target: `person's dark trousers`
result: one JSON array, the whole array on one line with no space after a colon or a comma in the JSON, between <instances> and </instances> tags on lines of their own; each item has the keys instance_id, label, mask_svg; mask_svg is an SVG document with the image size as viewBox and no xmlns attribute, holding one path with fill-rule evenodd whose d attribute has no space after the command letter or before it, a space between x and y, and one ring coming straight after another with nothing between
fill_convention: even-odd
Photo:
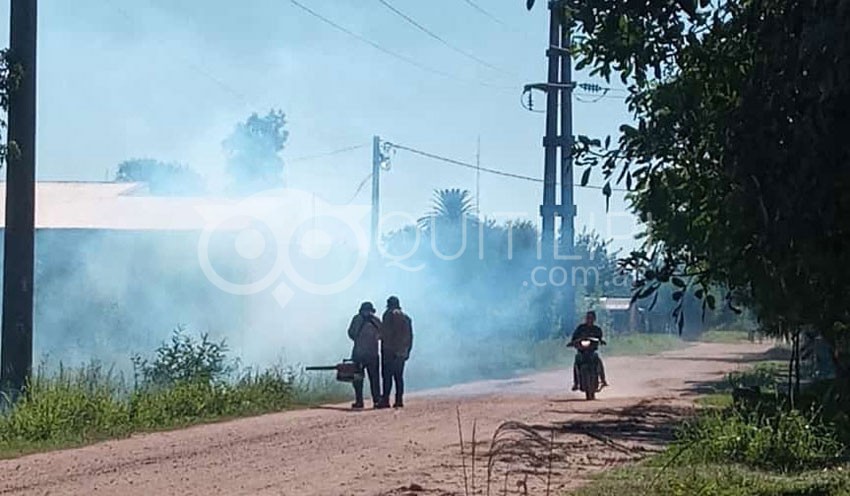
<instances>
[{"instance_id":1,"label":"person's dark trousers","mask_svg":"<svg viewBox=\"0 0 850 496\"><path fill-rule=\"evenodd\" d=\"M575 357L574 365L573 370L574 381L574 385L579 385L579 368L582 362L582 354L577 353ZM604 365L601 359L598 355L594 355L600 380L603 385L607 383Z\"/></svg>"},{"instance_id":2,"label":"person's dark trousers","mask_svg":"<svg viewBox=\"0 0 850 496\"><path fill-rule=\"evenodd\" d=\"M375 404L379 403L381 399L381 392L379 372L379 362L377 356L373 359L363 359L355 361L364 369L365 374L368 378L371 392L372 399ZM357 380L352 383L355 391L355 404L362 405L364 400L363 395L363 380Z\"/></svg>"},{"instance_id":3,"label":"person's dark trousers","mask_svg":"<svg viewBox=\"0 0 850 496\"><path fill-rule=\"evenodd\" d=\"M390 353L385 353L382 360L383 400L385 406L388 405L393 386L395 383L395 399L394 406L403 406L404 383L403 374L404 373L405 359Z\"/></svg>"}]
</instances>

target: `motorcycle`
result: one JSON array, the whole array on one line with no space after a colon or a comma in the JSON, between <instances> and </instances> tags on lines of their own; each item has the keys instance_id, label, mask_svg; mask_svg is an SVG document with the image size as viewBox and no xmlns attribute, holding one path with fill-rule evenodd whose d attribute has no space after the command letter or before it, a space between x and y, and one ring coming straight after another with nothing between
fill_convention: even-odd
<instances>
[{"instance_id":1,"label":"motorcycle","mask_svg":"<svg viewBox=\"0 0 850 496\"><path fill-rule=\"evenodd\" d=\"M600 382L599 371L599 357L597 353L598 346L607 344L603 339L589 337L575 340L567 345L576 348L580 356L578 369L579 386L579 390L584 392L587 400L594 400L597 392L601 390L599 383Z\"/></svg>"}]
</instances>

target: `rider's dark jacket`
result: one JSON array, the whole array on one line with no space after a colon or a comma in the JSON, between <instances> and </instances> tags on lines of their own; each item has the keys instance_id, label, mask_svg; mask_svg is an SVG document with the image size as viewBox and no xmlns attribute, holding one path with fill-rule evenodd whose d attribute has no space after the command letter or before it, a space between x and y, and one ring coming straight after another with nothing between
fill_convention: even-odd
<instances>
[{"instance_id":1,"label":"rider's dark jacket","mask_svg":"<svg viewBox=\"0 0 850 496\"><path fill-rule=\"evenodd\" d=\"M587 325L586 323L582 323L577 327L573 333L571 340L573 342L579 339L586 338L593 338L602 339L603 335L603 332L601 328L595 325Z\"/></svg>"}]
</instances>

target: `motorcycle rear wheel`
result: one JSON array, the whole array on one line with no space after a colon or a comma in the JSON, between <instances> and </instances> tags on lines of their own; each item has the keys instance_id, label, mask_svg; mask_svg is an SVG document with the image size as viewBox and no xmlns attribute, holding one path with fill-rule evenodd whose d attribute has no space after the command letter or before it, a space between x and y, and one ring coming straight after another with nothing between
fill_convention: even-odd
<instances>
[{"instance_id":1,"label":"motorcycle rear wheel","mask_svg":"<svg viewBox=\"0 0 850 496\"><path fill-rule=\"evenodd\" d=\"M590 401L595 400L595 396L599 388L599 380L597 375L593 369L593 367L587 367L583 367L581 377L582 381L582 390L585 392L586 400Z\"/></svg>"}]
</instances>

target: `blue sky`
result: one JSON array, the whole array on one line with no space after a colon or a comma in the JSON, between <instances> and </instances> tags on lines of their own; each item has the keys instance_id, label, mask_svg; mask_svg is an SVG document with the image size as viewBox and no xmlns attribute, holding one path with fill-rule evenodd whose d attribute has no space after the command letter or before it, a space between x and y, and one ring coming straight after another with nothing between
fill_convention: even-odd
<instances>
[{"instance_id":1,"label":"blue sky","mask_svg":"<svg viewBox=\"0 0 850 496\"><path fill-rule=\"evenodd\" d=\"M456 46L501 69L497 72L452 50L405 23L376 0L298 0L305 5L361 35L424 66L451 75L446 77L412 66L340 32L295 7L289 0L113 0L40 0L38 179L104 180L120 161L138 156L185 162L217 184L222 181L223 161L220 144L238 120L273 107L284 109L289 118L290 137L285 153L288 186L317 192L331 202L347 202L370 171L370 147L315 160L293 160L353 145L367 145L373 136L474 163L477 137L481 139L481 165L523 175L542 176L544 116L521 108L520 96L523 83L543 81L546 72L547 14L543 7L527 13L522 0L477 0L501 22L495 22L460 0L391 0L392 4ZM382 181L383 209L420 215L427 210L433 189L455 187L475 190L475 173L399 151ZM482 173L480 209L483 215L537 219L542 185ZM620 193L616 193L609 216L599 190L577 189L578 226L589 225L620 246L632 246L626 239L635 231L634 219L625 213ZM575 103L575 133L602 136L613 133L630 118L621 99L604 98L595 103ZM8 19L9 0L0 1L0 15ZM369 201L368 184L355 201ZM8 26L4 21L0 35L8 40ZM590 82L586 75L576 74L577 82Z\"/></svg>"}]
</instances>

